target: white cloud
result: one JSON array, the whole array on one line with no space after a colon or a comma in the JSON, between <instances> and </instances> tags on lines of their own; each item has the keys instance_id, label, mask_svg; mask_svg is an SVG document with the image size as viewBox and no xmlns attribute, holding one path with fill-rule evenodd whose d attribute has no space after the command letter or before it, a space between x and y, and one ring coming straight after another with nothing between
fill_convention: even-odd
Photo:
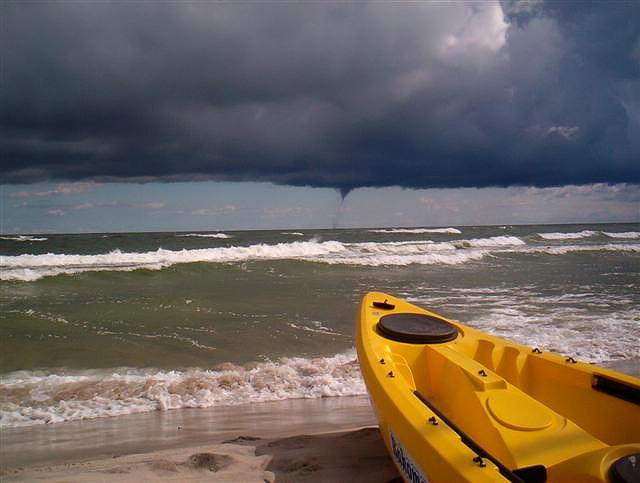
<instances>
[{"instance_id":1,"label":"white cloud","mask_svg":"<svg viewBox=\"0 0 640 483\"><path fill-rule=\"evenodd\" d=\"M240 209L236 206L232 205L227 205L223 207L209 208L205 208L194 210L192 211L192 215L207 216L213 216L230 214Z\"/></svg>"},{"instance_id":2,"label":"white cloud","mask_svg":"<svg viewBox=\"0 0 640 483\"><path fill-rule=\"evenodd\" d=\"M547 135L553 135L555 134L565 138L565 139L570 140L576 137L581 129L577 126L551 126L547 131Z\"/></svg>"},{"instance_id":3,"label":"white cloud","mask_svg":"<svg viewBox=\"0 0 640 483\"><path fill-rule=\"evenodd\" d=\"M604 183L592 183L594 184L576 185L569 185L558 187L539 188L531 187L525 189L527 195L540 196L546 199L555 198L569 198L579 196L591 196L603 198L616 197L622 199L636 196L640 196L640 192L637 185L633 185L622 183L611 185Z\"/></svg>"},{"instance_id":4,"label":"white cloud","mask_svg":"<svg viewBox=\"0 0 640 483\"><path fill-rule=\"evenodd\" d=\"M92 182L73 182L71 183L65 183L57 185L55 188L43 191L21 191L10 194L11 197L26 198L31 196L42 197L61 195L67 195L85 193L92 191L97 187L102 185L100 183Z\"/></svg>"},{"instance_id":5,"label":"white cloud","mask_svg":"<svg viewBox=\"0 0 640 483\"><path fill-rule=\"evenodd\" d=\"M164 207L166 203L160 202L150 202L148 203L147 203L136 205L137 207L147 209L160 209Z\"/></svg>"},{"instance_id":6,"label":"white cloud","mask_svg":"<svg viewBox=\"0 0 640 483\"><path fill-rule=\"evenodd\" d=\"M514 15L515 14L531 14L541 10L543 6L544 2L543 0L514 0L505 4L507 13Z\"/></svg>"},{"instance_id":7,"label":"white cloud","mask_svg":"<svg viewBox=\"0 0 640 483\"><path fill-rule=\"evenodd\" d=\"M505 20L502 8L498 2L480 2L461 5L467 10L457 18L458 23L444 38L445 51L458 50L484 49L495 52L504 46L506 42L506 33L509 25Z\"/></svg>"},{"instance_id":8,"label":"white cloud","mask_svg":"<svg viewBox=\"0 0 640 483\"><path fill-rule=\"evenodd\" d=\"M263 211L267 216L274 217L281 217L294 215L303 213L308 210L301 207L287 207L283 208L264 208Z\"/></svg>"},{"instance_id":9,"label":"white cloud","mask_svg":"<svg viewBox=\"0 0 640 483\"><path fill-rule=\"evenodd\" d=\"M58 193L66 195L70 194L83 193L91 191L95 189L100 184L93 182L77 182L71 183L61 184L57 186L56 191Z\"/></svg>"},{"instance_id":10,"label":"white cloud","mask_svg":"<svg viewBox=\"0 0 640 483\"><path fill-rule=\"evenodd\" d=\"M18 191L20 192L15 192L10 194L9 196L11 197L20 198L25 198L30 196L30 193L27 191Z\"/></svg>"},{"instance_id":11,"label":"white cloud","mask_svg":"<svg viewBox=\"0 0 640 483\"><path fill-rule=\"evenodd\" d=\"M461 212L460 208L454 204L450 203L444 204L438 202L433 197L425 196L420 196L418 202L423 205L429 210L436 211L444 211L448 212L457 213Z\"/></svg>"}]
</instances>

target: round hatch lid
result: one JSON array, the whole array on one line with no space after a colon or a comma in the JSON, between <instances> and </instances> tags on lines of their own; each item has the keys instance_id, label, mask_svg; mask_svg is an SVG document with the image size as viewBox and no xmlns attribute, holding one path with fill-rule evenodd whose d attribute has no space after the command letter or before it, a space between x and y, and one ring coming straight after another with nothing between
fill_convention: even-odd
<instances>
[{"instance_id":1,"label":"round hatch lid","mask_svg":"<svg viewBox=\"0 0 640 483\"><path fill-rule=\"evenodd\" d=\"M486 403L490 413L500 424L509 428L524 431L532 431L544 429L550 426L553 421L552 416L548 409L533 399L516 392L502 391L497 391L489 397Z\"/></svg>"},{"instance_id":2,"label":"round hatch lid","mask_svg":"<svg viewBox=\"0 0 640 483\"><path fill-rule=\"evenodd\" d=\"M381 317L377 326L382 335L390 339L402 342L415 343L441 343L450 341L455 339L458 333L456 327L447 321L440 318L423 314L409 313L396 313Z\"/></svg>"}]
</instances>

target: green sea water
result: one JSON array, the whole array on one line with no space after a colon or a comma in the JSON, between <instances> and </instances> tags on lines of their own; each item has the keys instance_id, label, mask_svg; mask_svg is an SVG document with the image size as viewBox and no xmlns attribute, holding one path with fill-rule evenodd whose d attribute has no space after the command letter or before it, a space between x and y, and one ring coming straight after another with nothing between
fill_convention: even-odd
<instances>
[{"instance_id":1,"label":"green sea water","mask_svg":"<svg viewBox=\"0 0 640 483\"><path fill-rule=\"evenodd\" d=\"M364 392L353 351L355 314L360 298L368 291L377 290L403 297L436 312L506 338L594 362L640 357L640 230L637 224L519 226L221 232L4 236L0 239L2 291L0 371L4 390L4 424L26 424L43 419L23 409L40 407L53 420L74 418L55 405L66 398L88 401L85 417L104 412L96 397L114 402L114 387L128 398L128 412L135 401L143 411L149 399L171 408L220 403L221 375L229 376L224 401L349 394ZM58 402L39 406L29 384L46 387L41 398L58 397ZM155 397L149 388L164 380L163 395ZM290 381L281 373L290 368ZM261 382L248 380L257 373ZM270 371L281 371L270 379Z\"/></svg>"}]
</instances>

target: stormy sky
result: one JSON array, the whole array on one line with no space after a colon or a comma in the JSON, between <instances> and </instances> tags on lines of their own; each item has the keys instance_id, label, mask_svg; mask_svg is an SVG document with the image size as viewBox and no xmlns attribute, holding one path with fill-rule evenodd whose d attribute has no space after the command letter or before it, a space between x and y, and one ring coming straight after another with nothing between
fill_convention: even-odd
<instances>
[{"instance_id":1,"label":"stormy sky","mask_svg":"<svg viewBox=\"0 0 640 483\"><path fill-rule=\"evenodd\" d=\"M96 182L261 181L284 185L335 188L344 194L357 187L449 188L527 186L539 188L568 185L640 183L640 2L528 1L448 3L442 2L11 2L2 2L0 118L1 173L4 184L74 181Z\"/></svg>"}]
</instances>

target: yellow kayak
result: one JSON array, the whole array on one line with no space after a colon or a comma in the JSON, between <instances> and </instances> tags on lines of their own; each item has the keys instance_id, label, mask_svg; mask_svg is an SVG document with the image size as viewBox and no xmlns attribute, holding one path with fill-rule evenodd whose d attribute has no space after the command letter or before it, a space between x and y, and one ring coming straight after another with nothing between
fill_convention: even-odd
<instances>
[{"instance_id":1,"label":"yellow kayak","mask_svg":"<svg viewBox=\"0 0 640 483\"><path fill-rule=\"evenodd\" d=\"M378 419L381 433L390 454L404 479L409 482L487 482L491 481L542 482L640 482L640 379L578 361L573 358L544 352L491 336L383 293L372 292L365 296L360 306L357 324L357 352L362 373Z\"/></svg>"}]
</instances>

